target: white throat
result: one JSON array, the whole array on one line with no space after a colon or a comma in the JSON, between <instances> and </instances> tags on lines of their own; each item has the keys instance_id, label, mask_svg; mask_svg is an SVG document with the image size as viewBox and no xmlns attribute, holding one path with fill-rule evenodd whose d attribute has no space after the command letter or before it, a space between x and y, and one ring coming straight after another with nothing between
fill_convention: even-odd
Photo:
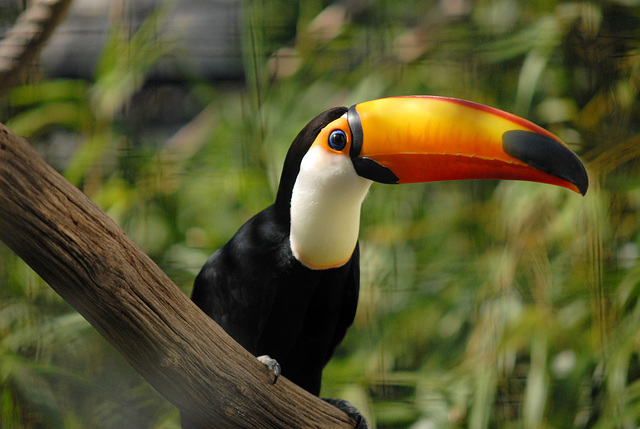
<instances>
[{"instance_id":1,"label":"white throat","mask_svg":"<svg viewBox=\"0 0 640 429\"><path fill-rule=\"evenodd\" d=\"M357 175L349 157L341 154L335 154L317 146L313 146L304 157L293 189L291 203L291 220L290 241L293 254L296 259L306 266L313 269L326 269L340 266L346 263L351 257L358 239L361 204L372 182Z\"/></svg>"}]
</instances>

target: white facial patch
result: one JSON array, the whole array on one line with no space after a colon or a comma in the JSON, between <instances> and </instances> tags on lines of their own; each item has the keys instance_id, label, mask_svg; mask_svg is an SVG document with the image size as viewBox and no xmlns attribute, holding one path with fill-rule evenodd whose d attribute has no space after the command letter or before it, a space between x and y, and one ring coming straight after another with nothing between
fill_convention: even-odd
<instances>
[{"instance_id":1,"label":"white facial patch","mask_svg":"<svg viewBox=\"0 0 640 429\"><path fill-rule=\"evenodd\" d=\"M300 170L293 189L291 204L291 225L290 238L293 255L302 263L311 269L325 269L341 266L350 259L358 239L361 204L372 182L357 175L348 155L335 153L318 146L313 146L302 160Z\"/></svg>"}]
</instances>

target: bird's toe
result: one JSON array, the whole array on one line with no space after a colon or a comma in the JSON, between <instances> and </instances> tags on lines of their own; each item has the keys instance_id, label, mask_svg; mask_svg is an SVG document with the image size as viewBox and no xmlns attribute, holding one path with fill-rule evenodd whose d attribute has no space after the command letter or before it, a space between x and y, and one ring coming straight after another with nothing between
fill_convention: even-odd
<instances>
[{"instance_id":1,"label":"bird's toe","mask_svg":"<svg viewBox=\"0 0 640 429\"><path fill-rule=\"evenodd\" d=\"M370 427L366 419L349 401L341 399L327 398L321 398L326 402L342 410L343 411L356 422L355 429L369 429Z\"/></svg>"},{"instance_id":2,"label":"bird's toe","mask_svg":"<svg viewBox=\"0 0 640 429\"><path fill-rule=\"evenodd\" d=\"M353 406L350 402L343 399L325 398L320 398L324 401L327 402L335 407L339 408L343 411L356 422L355 429L369 429L369 424L364 416L360 412L357 408Z\"/></svg>"},{"instance_id":3,"label":"bird's toe","mask_svg":"<svg viewBox=\"0 0 640 429\"><path fill-rule=\"evenodd\" d=\"M274 359L267 355L263 355L256 358L262 363L272 372L273 372L274 376L273 384L275 384L281 374L281 367L279 363Z\"/></svg>"}]
</instances>

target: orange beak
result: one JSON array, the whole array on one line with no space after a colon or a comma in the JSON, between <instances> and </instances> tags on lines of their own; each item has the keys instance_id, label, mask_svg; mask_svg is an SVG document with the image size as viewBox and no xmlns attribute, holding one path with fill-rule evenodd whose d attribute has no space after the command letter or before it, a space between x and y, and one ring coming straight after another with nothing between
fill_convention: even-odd
<instances>
[{"instance_id":1,"label":"orange beak","mask_svg":"<svg viewBox=\"0 0 640 429\"><path fill-rule=\"evenodd\" d=\"M350 155L357 173L363 177L382 183L403 183L473 179L506 179L540 182L564 187L584 195L588 187L587 173L579 158L553 134L521 118L503 111L471 102L450 98L422 96L385 98L357 104L351 107L347 114L352 139Z\"/></svg>"}]
</instances>

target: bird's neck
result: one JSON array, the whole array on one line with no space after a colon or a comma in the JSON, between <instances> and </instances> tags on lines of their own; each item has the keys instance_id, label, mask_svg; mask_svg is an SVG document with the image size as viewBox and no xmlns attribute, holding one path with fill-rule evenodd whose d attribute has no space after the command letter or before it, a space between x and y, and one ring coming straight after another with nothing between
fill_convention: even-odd
<instances>
[{"instance_id":1,"label":"bird's neck","mask_svg":"<svg viewBox=\"0 0 640 429\"><path fill-rule=\"evenodd\" d=\"M332 154L320 148L311 148L303 158L298 176L293 187L290 210L290 240L292 253L296 259L306 266L313 269L327 269L344 265L351 258L358 239L361 204L372 182L357 175L349 158L343 156Z\"/></svg>"}]
</instances>

